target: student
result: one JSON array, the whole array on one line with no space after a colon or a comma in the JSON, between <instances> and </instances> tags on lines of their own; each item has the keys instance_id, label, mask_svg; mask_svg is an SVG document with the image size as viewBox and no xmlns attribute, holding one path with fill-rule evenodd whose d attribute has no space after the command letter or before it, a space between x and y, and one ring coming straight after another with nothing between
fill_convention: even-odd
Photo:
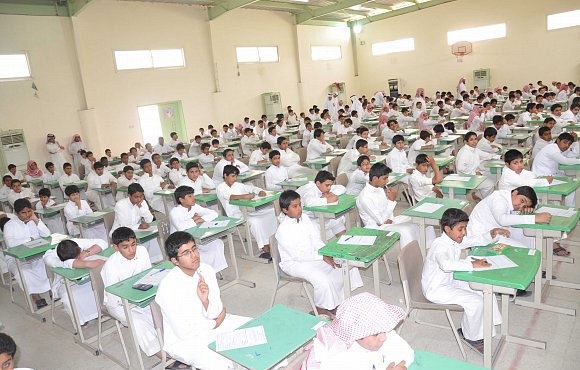
<instances>
[{"instance_id":1,"label":"student","mask_svg":"<svg viewBox=\"0 0 580 370\"><path fill-rule=\"evenodd\" d=\"M419 239L419 230L418 226L412 223L410 217L406 216L394 216L394 210L397 204L395 200L397 195L397 190L390 188L385 194L385 189L391 169L382 163L375 163L371 168L369 174L369 181L359 195L356 201L358 211L365 227L375 229L400 232L401 236L400 239L402 248L412 241ZM434 233L431 227L428 233Z\"/></svg>"},{"instance_id":2,"label":"student","mask_svg":"<svg viewBox=\"0 0 580 370\"><path fill-rule=\"evenodd\" d=\"M172 233L179 231L184 231L204 222L212 221L218 217L218 213L208 208L205 208L197 204L194 193L194 189L188 186L181 186L176 189L174 194L176 206L171 211L169 216L171 229ZM228 267L224 252L224 244L221 239L217 239L198 246L202 262L211 266L215 272L220 272Z\"/></svg>"},{"instance_id":3,"label":"student","mask_svg":"<svg viewBox=\"0 0 580 370\"><path fill-rule=\"evenodd\" d=\"M496 129L497 133L497 138L499 139L503 139L509 137L512 133L510 127L508 126L504 117L500 115L495 115L492 120L493 126Z\"/></svg>"},{"instance_id":4,"label":"student","mask_svg":"<svg viewBox=\"0 0 580 370\"><path fill-rule=\"evenodd\" d=\"M411 185L416 201L420 201L427 197L432 197L443 198L443 195L439 187L435 185L443 181L443 177L433 157L429 157L425 154L419 154L415 160L416 168L409 178L409 184ZM433 172L433 177L426 177L430 167Z\"/></svg>"},{"instance_id":5,"label":"student","mask_svg":"<svg viewBox=\"0 0 580 370\"><path fill-rule=\"evenodd\" d=\"M29 200L35 197L29 188L23 188L20 180L13 178L11 182L11 190L8 195L8 201L12 208L14 208L15 201L19 199L27 199Z\"/></svg>"},{"instance_id":6,"label":"student","mask_svg":"<svg viewBox=\"0 0 580 370\"><path fill-rule=\"evenodd\" d=\"M355 147L356 142L361 139L367 140L367 142L370 140L369 135L369 130L368 128L364 126L360 126L356 131L355 135L353 135L347 144L345 149L354 149Z\"/></svg>"},{"instance_id":7,"label":"student","mask_svg":"<svg viewBox=\"0 0 580 370\"><path fill-rule=\"evenodd\" d=\"M162 178L162 179L166 179L171 169L166 165L162 161L161 155L157 154L152 155L151 163L152 169L152 173ZM141 164L141 162L146 159L145 158L140 161ZM136 165L139 167L140 169L140 165Z\"/></svg>"},{"instance_id":8,"label":"student","mask_svg":"<svg viewBox=\"0 0 580 370\"><path fill-rule=\"evenodd\" d=\"M318 251L326 243L321 240L319 228L308 216L303 214L300 196L296 191L288 190L281 194L279 202L282 213L279 218L280 224L275 236L278 243L280 258L280 268L288 275L308 280L314 287L314 301L318 314L326 314L333 318L337 308L344 300L343 279L341 270L332 257L319 255ZM363 285L358 269L354 268L350 272L352 290L359 288Z\"/></svg>"},{"instance_id":9,"label":"student","mask_svg":"<svg viewBox=\"0 0 580 370\"><path fill-rule=\"evenodd\" d=\"M22 182L26 182L25 178L21 171L17 169L16 165L12 164L9 164L7 168L8 168L8 173L7 171L6 175L10 175L12 178L13 179L17 179L21 181Z\"/></svg>"},{"instance_id":10,"label":"student","mask_svg":"<svg viewBox=\"0 0 580 370\"><path fill-rule=\"evenodd\" d=\"M200 261L199 251L191 235L182 231L171 234L165 243L166 253L169 259L175 266L160 283L155 299L161 309L164 320L164 349L171 357L200 370L225 370L232 369L234 365L230 360L209 349L208 344L214 341L218 334L233 331L251 319L230 314L228 315L220 297L220 290L212 267Z\"/></svg>"},{"instance_id":11,"label":"student","mask_svg":"<svg viewBox=\"0 0 580 370\"><path fill-rule=\"evenodd\" d=\"M42 178L43 182L47 182L58 181L61 176L61 173L55 170L55 165L51 162L45 162L45 167L47 171L43 174Z\"/></svg>"},{"instance_id":12,"label":"student","mask_svg":"<svg viewBox=\"0 0 580 370\"><path fill-rule=\"evenodd\" d=\"M502 146L496 143L497 131L494 127L487 127L484 131L483 138L479 140L477 144L477 148L484 152L491 154L495 154L499 152Z\"/></svg>"},{"instance_id":13,"label":"student","mask_svg":"<svg viewBox=\"0 0 580 370\"><path fill-rule=\"evenodd\" d=\"M158 144L157 144L153 147L155 152L159 154L166 154L171 153L175 150L172 147L164 143L164 139L163 137L159 137L158 140Z\"/></svg>"},{"instance_id":14,"label":"student","mask_svg":"<svg viewBox=\"0 0 580 370\"><path fill-rule=\"evenodd\" d=\"M144 158L140 163L141 169L143 170L143 174L138 181L144 190L145 197L152 209L158 212L165 214L165 210L162 198L154 193L163 189L170 189L175 187L172 185L166 184L160 176L153 173L152 162Z\"/></svg>"},{"instance_id":15,"label":"student","mask_svg":"<svg viewBox=\"0 0 580 370\"><path fill-rule=\"evenodd\" d=\"M176 150L173 155L172 158L183 159L188 159L188 156L185 150L185 145L181 143L180 143L176 145Z\"/></svg>"},{"instance_id":16,"label":"student","mask_svg":"<svg viewBox=\"0 0 580 370\"><path fill-rule=\"evenodd\" d=\"M487 153L477 148L477 134L471 131L465 134L464 139L465 144L458 152L456 160L456 168L459 173L474 175L485 175L489 176L488 170L483 167L482 161L494 159L499 159L500 155ZM475 190L473 196L476 201L479 201L489 195L493 191L495 184L493 180L488 177Z\"/></svg>"},{"instance_id":17,"label":"student","mask_svg":"<svg viewBox=\"0 0 580 370\"><path fill-rule=\"evenodd\" d=\"M266 163L269 161L268 158L268 154L272 148L272 146L267 142L265 141L260 144L259 148L258 148L251 153L249 160L249 165L250 165L254 166L260 163Z\"/></svg>"},{"instance_id":18,"label":"student","mask_svg":"<svg viewBox=\"0 0 580 370\"><path fill-rule=\"evenodd\" d=\"M183 144L182 140L178 138L178 136L176 132L171 132L170 135L171 140L168 143L169 146L176 149L177 151L177 145L182 144Z\"/></svg>"},{"instance_id":19,"label":"student","mask_svg":"<svg viewBox=\"0 0 580 370\"><path fill-rule=\"evenodd\" d=\"M68 234L72 236L80 236L80 228L73 221L75 218L86 215L92 214L93 212L87 201L81 199L79 188L75 185L70 185L65 188L65 194L69 199L65 206L63 211L65 216ZM98 223L84 228L85 232L85 237L96 239L97 238L102 238L107 234L103 223Z\"/></svg>"},{"instance_id":20,"label":"student","mask_svg":"<svg viewBox=\"0 0 580 370\"><path fill-rule=\"evenodd\" d=\"M193 162L189 162L186 166L186 176L181 178L179 186L188 186L194 189L195 194L210 193L216 186L212 179L206 174L201 172L201 170L198 164Z\"/></svg>"},{"instance_id":21,"label":"student","mask_svg":"<svg viewBox=\"0 0 580 370\"><path fill-rule=\"evenodd\" d=\"M278 149L277 144L277 140L279 136L277 132L276 125L268 126L267 133L264 138L266 142L270 143L273 149Z\"/></svg>"},{"instance_id":22,"label":"student","mask_svg":"<svg viewBox=\"0 0 580 370\"><path fill-rule=\"evenodd\" d=\"M422 275L422 290L428 300L440 304L456 304L462 306L464 310L461 327L458 331L460 335L468 345L481 353L484 351L483 335L484 329L484 305L482 292L471 289L467 282L453 279L453 271L472 271L477 268L483 268L491 266L485 259L473 260L460 258L461 250L475 246L490 244L497 235L509 235L509 231L499 228L491 228L481 232L466 231L475 221L469 222L469 218L464 211L452 208L445 211L440 221L442 235L434 240L429 249L424 263ZM493 303L493 325L500 325L502 320L495 297ZM495 335L495 326L492 330L492 335Z\"/></svg>"},{"instance_id":23,"label":"student","mask_svg":"<svg viewBox=\"0 0 580 370\"><path fill-rule=\"evenodd\" d=\"M303 176L307 176L312 174L312 170L307 167L300 165L300 158L299 154L293 151L289 146L289 141L287 137L280 136L277 141L278 147L278 151L280 154L280 160L281 166L286 167L288 172L289 177Z\"/></svg>"},{"instance_id":24,"label":"student","mask_svg":"<svg viewBox=\"0 0 580 370\"><path fill-rule=\"evenodd\" d=\"M35 208L37 210L41 210L52 207L57 204L54 200L50 199L51 195L50 189L46 188L41 188L39 191L39 201L36 203ZM43 220L51 232L56 233L61 233L65 234L66 232L59 213L57 211L57 214L53 216L49 217L44 217Z\"/></svg>"},{"instance_id":25,"label":"student","mask_svg":"<svg viewBox=\"0 0 580 370\"><path fill-rule=\"evenodd\" d=\"M121 163L117 165L115 171L118 173L122 172L123 170L126 166L130 166L134 168L138 167L137 166L129 161L129 154L125 153L121 153L120 157Z\"/></svg>"},{"instance_id":26,"label":"student","mask_svg":"<svg viewBox=\"0 0 580 370\"><path fill-rule=\"evenodd\" d=\"M534 187L538 186L543 187L548 186L553 181L553 177L549 176L545 179L540 179L532 172L524 169L523 155L520 151L512 149L507 151L504 155L504 160L506 164L501 176L498 186L498 190L508 190L510 191L520 186L527 186Z\"/></svg>"},{"instance_id":27,"label":"student","mask_svg":"<svg viewBox=\"0 0 580 370\"><path fill-rule=\"evenodd\" d=\"M403 173L412 174L414 170L407 157L407 153L405 151L405 143L403 135L395 135L392 140L394 147L387 155L385 161L388 166L396 173ZM408 185L409 180L407 176L404 176L400 181Z\"/></svg>"},{"instance_id":28,"label":"student","mask_svg":"<svg viewBox=\"0 0 580 370\"><path fill-rule=\"evenodd\" d=\"M383 142L388 143L392 142L392 140L395 135L399 135L404 134L404 130L399 127L399 123L395 119L391 119L387 121L387 126L382 132L382 134Z\"/></svg>"},{"instance_id":29,"label":"student","mask_svg":"<svg viewBox=\"0 0 580 370\"><path fill-rule=\"evenodd\" d=\"M201 146L201 153L199 156L199 163L203 166L209 165L213 165L216 159L214 155L210 150L210 146L212 146L208 143L203 143Z\"/></svg>"},{"instance_id":30,"label":"student","mask_svg":"<svg viewBox=\"0 0 580 370\"><path fill-rule=\"evenodd\" d=\"M325 153L333 152L334 148L330 144L326 143L325 138L325 132L321 129L316 129L313 134L313 138L308 145L307 150L307 156L306 160L312 160L321 157Z\"/></svg>"},{"instance_id":31,"label":"student","mask_svg":"<svg viewBox=\"0 0 580 370\"><path fill-rule=\"evenodd\" d=\"M41 237L48 237L51 233L45 224L36 215L33 211L32 205L28 199L17 199L14 203L14 212L18 218L11 218L5 223L3 229L4 243L8 249ZM50 290L50 287L44 264L41 259L33 259L20 262L20 270L26 282L28 292L31 296L32 300L38 309L47 306L46 300L39 295ZM7 255L4 256L9 270L18 283L23 291L23 287L15 258Z\"/></svg>"},{"instance_id":32,"label":"student","mask_svg":"<svg viewBox=\"0 0 580 370\"><path fill-rule=\"evenodd\" d=\"M302 147L307 147L310 141L312 140L313 136L313 131L312 124L311 122L307 122L306 124L305 122L305 128L303 132L302 133Z\"/></svg>"},{"instance_id":33,"label":"student","mask_svg":"<svg viewBox=\"0 0 580 370\"><path fill-rule=\"evenodd\" d=\"M265 196L267 193L263 190L250 184L243 184L236 181L240 171L236 166L227 164L223 169L223 180L217 187L217 196L227 216L237 218L243 219L243 215L239 207L230 204L229 200L246 199L252 199L256 196ZM262 252L259 257L264 259L271 260L269 238L275 233L277 225L274 210L271 206L260 210L249 212L247 222L249 222L250 230L256 241L258 247Z\"/></svg>"},{"instance_id":34,"label":"student","mask_svg":"<svg viewBox=\"0 0 580 370\"><path fill-rule=\"evenodd\" d=\"M212 139L211 142L211 148L212 153L217 151L225 147L225 145L219 140L223 140L221 138L219 139Z\"/></svg>"},{"instance_id":35,"label":"student","mask_svg":"<svg viewBox=\"0 0 580 370\"><path fill-rule=\"evenodd\" d=\"M213 175L212 179L217 186L224 181L223 170L226 165L231 165L239 169L239 173L244 173L249 171L249 167L245 164L237 159L234 158L234 151L231 149L225 149L223 153L223 157L215 166Z\"/></svg>"},{"instance_id":36,"label":"student","mask_svg":"<svg viewBox=\"0 0 580 370\"><path fill-rule=\"evenodd\" d=\"M168 173L168 177L170 181L170 183L174 185L174 186L178 186L181 181L186 175L186 173L184 169L180 167L180 162L178 158L172 157L169 162L170 172Z\"/></svg>"},{"instance_id":37,"label":"student","mask_svg":"<svg viewBox=\"0 0 580 370\"><path fill-rule=\"evenodd\" d=\"M511 190L498 190L494 192L475 206L471 214L471 221L468 226L468 233L471 235L480 235L489 230L496 228L507 228L510 232L510 236L516 244L530 248L534 245L534 238L524 236L523 229L510 227L513 225L523 224L549 223L552 216L548 213L542 213L532 214L537 202L537 198L536 194L532 188L528 186L521 186Z\"/></svg>"},{"instance_id":38,"label":"student","mask_svg":"<svg viewBox=\"0 0 580 370\"><path fill-rule=\"evenodd\" d=\"M336 316L332 322L317 329L313 345L303 365L304 369L314 370L318 369L349 370L353 369L400 370L407 369L414 361L414 352L407 342L398 335L395 329L406 316L405 311L399 307L387 304L379 298L369 293L364 292L348 298L338 307Z\"/></svg>"},{"instance_id":39,"label":"student","mask_svg":"<svg viewBox=\"0 0 580 370\"><path fill-rule=\"evenodd\" d=\"M94 172L91 172L86 179L88 184L86 194L87 199L95 204L98 210L101 210L109 207L113 207L115 203L113 196L116 186L116 178L110 173L104 171L104 165L100 162L95 162L94 167ZM99 193L94 189L101 189L104 188L110 188L113 190L109 193Z\"/></svg>"},{"instance_id":40,"label":"student","mask_svg":"<svg viewBox=\"0 0 580 370\"><path fill-rule=\"evenodd\" d=\"M508 96L508 100L504 102L504 103L502 107L503 112L510 111L517 109L515 108L520 106L516 104L516 98L515 93L511 92L510 92Z\"/></svg>"},{"instance_id":41,"label":"student","mask_svg":"<svg viewBox=\"0 0 580 370\"><path fill-rule=\"evenodd\" d=\"M194 141L190 142L190 147L188 153L188 157L193 157L197 156L202 153L200 149L202 137L203 136L197 135L194 137Z\"/></svg>"},{"instance_id":42,"label":"student","mask_svg":"<svg viewBox=\"0 0 580 370\"><path fill-rule=\"evenodd\" d=\"M536 103L527 103L525 112L521 113L518 118L517 122L518 126L529 126L529 121L534 120L543 120L542 116L538 112L536 105Z\"/></svg>"},{"instance_id":43,"label":"student","mask_svg":"<svg viewBox=\"0 0 580 370\"><path fill-rule=\"evenodd\" d=\"M538 129L538 136L532 150L531 157L535 158L537 154L545 147L553 142L552 136L552 132L550 127L543 126Z\"/></svg>"},{"instance_id":44,"label":"student","mask_svg":"<svg viewBox=\"0 0 580 370\"><path fill-rule=\"evenodd\" d=\"M118 188L128 188L131 184L135 183L139 180L139 176L134 175L134 170L132 166L125 166L122 173L118 178L117 181ZM117 191L116 198L116 202L124 198L125 198L125 193L121 192L122 191Z\"/></svg>"},{"instance_id":45,"label":"student","mask_svg":"<svg viewBox=\"0 0 580 370\"><path fill-rule=\"evenodd\" d=\"M253 132L252 128L248 128L250 127L244 129L244 134L241 139L241 142L242 152L247 155L247 153L251 153L252 151L251 147L250 147L249 143L254 143L258 141L259 141L259 139Z\"/></svg>"},{"instance_id":46,"label":"student","mask_svg":"<svg viewBox=\"0 0 580 370\"><path fill-rule=\"evenodd\" d=\"M0 368L4 370L33 370L29 368L15 368L15 358L17 347L13 339L8 335L4 333L0 333Z\"/></svg>"},{"instance_id":47,"label":"student","mask_svg":"<svg viewBox=\"0 0 580 370\"><path fill-rule=\"evenodd\" d=\"M410 146L408 155L408 159L409 163L414 163L417 155L419 154L420 150L429 149L434 147L432 140L432 136L430 132L426 130L422 130L419 135L419 139L418 139Z\"/></svg>"},{"instance_id":48,"label":"student","mask_svg":"<svg viewBox=\"0 0 580 370\"><path fill-rule=\"evenodd\" d=\"M131 147L129 150L128 161L131 163L137 163L139 155L138 151L136 147Z\"/></svg>"},{"instance_id":49,"label":"student","mask_svg":"<svg viewBox=\"0 0 580 370\"><path fill-rule=\"evenodd\" d=\"M358 195L363 189L365 185L369 180L369 173L371 165L369 156L365 155L361 155L356 159L357 166L356 170L350 174L348 182L346 188L346 194L353 195Z\"/></svg>"},{"instance_id":50,"label":"student","mask_svg":"<svg viewBox=\"0 0 580 370\"><path fill-rule=\"evenodd\" d=\"M569 152L570 148L575 141L575 137L571 134L567 132L563 132L558 137L555 143L548 144L536 154L532 166L532 171L538 176L566 176L564 172L557 167L561 164L580 164L580 159L573 157L574 153Z\"/></svg>"},{"instance_id":51,"label":"student","mask_svg":"<svg viewBox=\"0 0 580 370\"><path fill-rule=\"evenodd\" d=\"M107 260L103 266L101 271L101 275L105 288L124 280L138 273L151 268L151 263L146 248L140 245L138 245L134 231L127 227L120 227L113 232L112 237L113 246L115 251ZM159 355L160 347L149 306L143 308L136 306L131 309L132 320L136 335L136 339L141 349L147 356ZM125 326L127 326L127 320L121 298L105 291L104 298L104 304L111 315Z\"/></svg>"},{"instance_id":52,"label":"student","mask_svg":"<svg viewBox=\"0 0 580 370\"><path fill-rule=\"evenodd\" d=\"M82 268L94 268L104 264L104 259L96 258L94 256L109 246L103 239L68 239L60 242L56 249L48 250L43 256L43 260L47 267L52 268L63 268L67 269ZM90 284L71 284L71 292L74 296L75 307L79 322L82 326L89 321L96 319L98 315L97 309L93 292ZM70 298L67 292L62 276L55 274L52 284L53 299L61 299L68 316L73 320L73 316Z\"/></svg>"},{"instance_id":53,"label":"student","mask_svg":"<svg viewBox=\"0 0 580 370\"><path fill-rule=\"evenodd\" d=\"M289 177L287 168L281 165L280 154L279 150L272 150L269 154L269 158L272 164L265 172L265 185L267 190L282 190L282 187L277 184L290 178Z\"/></svg>"},{"instance_id":54,"label":"student","mask_svg":"<svg viewBox=\"0 0 580 370\"><path fill-rule=\"evenodd\" d=\"M10 193L11 189L12 177L8 175L4 175L2 179L3 186L0 189L0 198L2 199L6 199Z\"/></svg>"},{"instance_id":55,"label":"student","mask_svg":"<svg viewBox=\"0 0 580 370\"><path fill-rule=\"evenodd\" d=\"M485 123L484 125L485 117L485 113L480 105L475 105L470 112L466 125L468 130L476 132L482 132L485 128Z\"/></svg>"},{"instance_id":56,"label":"student","mask_svg":"<svg viewBox=\"0 0 580 370\"><path fill-rule=\"evenodd\" d=\"M452 110L450 114L450 119L451 119L463 116L469 115L469 110L463 108L463 101L459 100L456 100L454 104L454 108Z\"/></svg>"},{"instance_id":57,"label":"student","mask_svg":"<svg viewBox=\"0 0 580 370\"><path fill-rule=\"evenodd\" d=\"M67 162L63 166L63 168L64 174L58 179L59 185L63 193L64 193L66 187L71 184L80 182L81 181L79 177L75 174L73 173L73 169L71 164Z\"/></svg>"},{"instance_id":58,"label":"student","mask_svg":"<svg viewBox=\"0 0 580 370\"><path fill-rule=\"evenodd\" d=\"M93 167L96 162L96 159L91 151L83 151L85 150L81 151L81 163L83 167L82 171L83 175L82 178L86 180L88 175L92 173L93 171Z\"/></svg>"},{"instance_id":59,"label":"student","mask_svg":"<svg viewBox=\"0 0 580 370\"><path fill-rule=\"evenodd\" d=\"M370 155L367 141L363 139L359 139L355 145L355 149L348 150L342 157L338 165L337 174L345 173L348 175L352 174L357 167L352 162L356 162L360 155L367 155L371 159L375 159L375 157Z\"/></svg>"},{"instance_id":60,"label":"student","mask_svg":"<svg viewBox=\"0 0 580 370\"><path fill-rule=\"evenodd\" d=\"M224 124L222 127L222 131L219 136L225 140L231 140L235 138L236 136L235 132L232 130L230 130L229 125Z\"/></svg>"}]
</instances>

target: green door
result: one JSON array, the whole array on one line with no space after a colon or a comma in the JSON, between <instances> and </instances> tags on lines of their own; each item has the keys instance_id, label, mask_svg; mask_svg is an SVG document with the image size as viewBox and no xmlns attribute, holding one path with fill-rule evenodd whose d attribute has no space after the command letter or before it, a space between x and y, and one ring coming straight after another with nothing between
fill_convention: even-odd
<instances>
[{"instance_id":1,"label":"green door","mask_svg":"<svg viewBox=\"0 0 580 370\"><path fill-rule=\"evenodd\" d=\"M185 143L189 142L185 125L181 101L175 101L173 102L159 103L158 106L161 125L163 136L168 140L170 140L170 132L176 132L179 138Z\"/></svg>"}]
</instances>

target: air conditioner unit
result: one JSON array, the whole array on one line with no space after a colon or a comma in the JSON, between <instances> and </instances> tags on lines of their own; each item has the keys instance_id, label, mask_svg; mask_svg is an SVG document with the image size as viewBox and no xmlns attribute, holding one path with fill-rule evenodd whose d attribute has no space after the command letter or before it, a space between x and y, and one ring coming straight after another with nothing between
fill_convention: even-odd
<instances>
[{"instance_id":1,"label":"air conditioner unit","mask_svg":"<svg viewBox=\"0 0 580 370\"><path fill-rule=\"evenodd\" d=\"M474 86L478 86L480 91L482 91L490 87L490 69L481 69L477 70L473 70L473 82Z\"/></svg>"},{"instance_id":2,"label":"air conditioner unit","mask_svg":"<svg viewBox=\"0 0 580 370\"><path fill-rule=\"evenodd\" d=\"M400 79L388 79L388 86L389 96L395 98L401 93L402 93L402 84Z\"/></svg>"},{"instance_id":3,"label":"air conditioner unit","mask_svg":"<svg viewBox=\"0 0 580 370\"><path fill-rule=\"evenodd\" d=\"M270 92L261 94L264 107L264 112L268 117L268 119L272 119L279 113L283 113L280 92Z\"/></svg>"},{"instance_id":4,"label":"air conditioner unit","mask_svg":"<svg viewBox=\"0 0 580 370\"><path fill-rule=\"evenodd\" d=\"M25 170L27 162L30 158L25 139L23 129L15 129L17 130L0 131L0 169L4 174L7 169L8 164L15 164L19 170Z\"/></svg>"}]
</instances>

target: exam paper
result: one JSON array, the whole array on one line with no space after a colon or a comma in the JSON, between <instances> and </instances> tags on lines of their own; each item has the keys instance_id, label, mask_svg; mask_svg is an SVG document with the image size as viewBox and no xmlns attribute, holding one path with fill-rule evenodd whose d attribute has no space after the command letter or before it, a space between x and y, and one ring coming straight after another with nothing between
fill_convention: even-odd
<instances>
[{"instance_id":1,"label":"exam paper","mask_svg":"<svg viewBox=\"0 0 580 370\"><path fill-rule=\"evenodd\" d=\"M198 227L202 229L211 228L215 228L226 227L229 223L229 221L227 220L222 220L220 221L208 221L201 223Z\"/></svg>"},{"instance_id":2,"label":"exam paper","mask_svg":"<svg viewBox=\"0 0 580 370\"><path fill-rule=\"evenodd\" d=\"M25 246L29 248L33 248L41 246L48 244L48 243L45 239L39 238L40 239L35 239L28 242L24 243L24 247Z\"/></svg>"},{"instance_id":3,"label":"exam paper","mask_svg":"<svg viewBox=\"0 0 580 370\"><path fill-rule=\"evenodd\" d=\"M52 235L51 233L51 244L55 244L59 243L63 240L68 239L68 235L61 234L57 233L53 233Z\"/></svg>"},{"instance_id":4,"label":"exam paper","mask_svg":"<svg viewBox=\"0 0 580 370\"><path fill-rule=\"evenodd\" d=\"M568 209L565 209L555 208L547 206L544 206L537 209L535 213L542 213L546 212L551 214L553 216L571 217L575 216L577 211L572 208Z\"/></svg>"},{"instance_id":5,"label":"exam paper","mask_svg":"<svg viewBox=\"0 0 580 370\"><path fill-rule=\"evenodd\" d=\"M443 207L443 204L427 203L425 203L415 208L414 211L418 212L427 213L432 213L438 210Z\"/></svg>"},{"instance_id":6,"label":"exam paper","mask_svg":"<svg viewBox=\"0 0 580 370\"><path fill-rule=\"evenodd\" d=\"M218 334L216 340L216 351L220 352L233 349L248 347L259 345L267 343L267 339L265 333L264 328L262 325L244 329L240 329L227 333Z\"/></svg>"},{"instance_id":7,"label":"exam paper","mask_svg":"<svg viewBox=\"0 0 580 370\"><path fill-rule=\"evenodd\" d=\"M519 266L506 256L504 255L496 255L492 256L473 257L476 259L484 259L491 264L491 267L479 268L475 268L475 270L492 270L508 268L516 267Z\"/></svg>"},{"instance_id":8,"label":"exam paper","mask_svg":"<svg viewBox=\"0 0 580 370\"><path fill-rule=\"evenodd\" d=\"M444 180L451 181L457 181L466 182L470 180L470 177L461 176L455 175L448 175L448 176L444 178Z\"/></svg>"},{"instance_id":9,"label":"exam paper","mask_svg":"<svg viewBox=\"0 0 580 370\"><path fill-rule=\"evenodd\" d=\"M361 236L347 235L343 235L338 239L338 244L353 245L371 245L375 244L376 236Z\"/></svg>"},{"instance_id":10,"label":"exam paper","mask_svg":"<svg viewBox=\"0 0 580 370\"><path fill-rule=\"evenodd\" d=\"M554 179L553 178L552 183L548 184L548 186L553 186L557 185L564 184L567 182L556 179Z\"/></svg>"},{"instance_id":11,"label":"exam paper","mask_svg":"<svg viewBox=\"0 0 580 370\"><path fill-rule=\"evenodd\" d=\"M150 284L155 286L159 285L160 281L171 271L168 269L152 269L152 270L136 282L134 285L141 284Z\"/></svg>"},{"instance_id":12,"label":"exam paper","mask_svg":"<svg viewBox=\"0 0 580 370\"><path fill-rule=\"evenodd\" d=\"M286 181L297 182L302 181L306 181L308 180L307 177L293 177L295 178L290 178Z\"/></svg>"}]
</instances>

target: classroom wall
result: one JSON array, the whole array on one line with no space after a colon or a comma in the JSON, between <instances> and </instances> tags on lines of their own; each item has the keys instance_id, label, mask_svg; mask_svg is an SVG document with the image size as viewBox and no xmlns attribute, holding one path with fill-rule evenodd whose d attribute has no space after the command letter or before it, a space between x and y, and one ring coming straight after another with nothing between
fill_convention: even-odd
<instances>
[{"instance_id":1,"label":"classroom wall","mask_svg":"<svg viewBox=\"0 0 580 370\"><path fill-rule=\"evenodd\" d=\"M490 68L492 86L507 84L514 88L520 88L526 83L540 79L547 83L556 80L562 81L577 80L580 75L580 27L546 31L546 15L578 9L578 0L541 1L515 0L508 1L492 0L484 2L476 0L459 0L365 25L357 40L357 48L360 64L360 88L367 92L386 88L388 78L402 78L405 92L414 94L416 87L424 87L430 97L436 90L449 89L453 91L461 75L466 77L468 87L472 87L473 69ZM489 25L497 23L507 23L507 38L473 42L473 54L464 57L462 63L457 63L447 43L447 31ZM415 51L372 57L371 45L376 42L390 41L408 37L415 37Z\"/></svg>"}]
</instances>

